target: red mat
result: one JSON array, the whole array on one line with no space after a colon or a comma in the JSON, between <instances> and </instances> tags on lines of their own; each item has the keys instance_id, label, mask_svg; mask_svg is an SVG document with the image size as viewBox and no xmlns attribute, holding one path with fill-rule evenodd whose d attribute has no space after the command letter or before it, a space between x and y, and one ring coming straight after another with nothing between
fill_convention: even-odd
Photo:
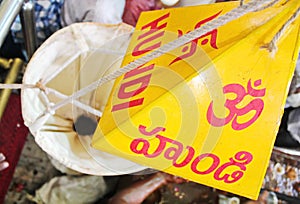
<instances>
[{"instance_id":1,"label":"red mat","mask_svg":"<svg viewBox=\"0 0 300 204\"><path fill-rule=\"evenodd\" d=\"M21 104L20 95L16 94L11 94L10 98L4 113L0 122L0 152L4 153L10 165L8 168L0 172L0 203L3 203L6 194L11 181L23 147L25 143L29 130L24 124L23 119L21 113Z\"/></svg>"}]
</instances>

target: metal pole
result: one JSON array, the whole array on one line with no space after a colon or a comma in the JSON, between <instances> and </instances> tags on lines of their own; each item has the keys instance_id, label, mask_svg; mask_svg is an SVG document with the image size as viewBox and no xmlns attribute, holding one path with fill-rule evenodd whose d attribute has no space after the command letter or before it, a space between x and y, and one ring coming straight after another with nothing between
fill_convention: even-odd
<instances>
[{"instance_id":1,"label":"metal pole","mask_svg":"<svg viewBox=\"0 0 300 204\"><path fill-rule=\"evenodd\" d=\"M15 18L19 13L23 3L23 0L3 0L3 1L0 5L0 47L1 47L10 29L11 25Z\"/></svg>"},{"instance_id":2,"label":"metal pole","mask_svg":"<svg viewBox=\"0 0 300 204\"><path fill-rule=\"evenodd\" d=\"M20 17L22 25L22 29L24 37L25 47L27 55L28 60L29 60L35 51L37 47L37 42L35 18L35 14L34 3L31 1L25 1L25 3L23 5L20 15Z\"/></svg>"},{"instance_id":3,"label":"metal pole","mask_svg":"<svg viewBox=\"0 0 300 204\"><path fill-rule=\"evenodd\" d=\"M13 59L7 59L0 57L0 67L5 69L9 69L10 68L13 61Z\"/></svg>"},{"instance_id":4,"label":"metal pole","mask_svg":"<svg viewBox=\"0 0 300 204\"><path fill-rule=\"evenodd\" d=\"M22 68L23 66L23 62L21 59L17 58L15 58L12 63L11 67L7 76L4 83L6 84L10 84L15 82L17 78L19 72ZM11 89L2 89L0 93L0 121L4 112L9 99L11 93Z\"/></svg>"}]
</instances>

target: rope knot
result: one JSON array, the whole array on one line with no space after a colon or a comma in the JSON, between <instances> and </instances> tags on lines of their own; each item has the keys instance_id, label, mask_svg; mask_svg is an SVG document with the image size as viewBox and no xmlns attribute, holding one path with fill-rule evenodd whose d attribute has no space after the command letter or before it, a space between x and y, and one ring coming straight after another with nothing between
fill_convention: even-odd
<instances>
[{"instance_id":1,"label":"rope knot","mask_svg":"<svg viewBox=\"0 0 300 204\"><path fill-rule=\"evenodd\" d=\"M54 115L55 113L55 109L53 109L54 103L49 103L47 107L46 108L45 114L46 113L47 115L47 113L51 115Z\"/></svg>"},{"instance_id":2,"label":"rope knot","mask_svg":"<svg viewBox=\"0 0 300 204\"><path fill-rule=\"evenodd\" d=\"M40 79L36 84L35 87L39 89L44 92L46 92L46 86L45 88L44 83L43 85Z\"/></svg>"},{"instance_id":3,"label":"rope knot","mask_svg":"<svg viewBox=\"0 0 300 204\"><path fill-rule=\"evenodd\" d=\"M266 49L270 52L273 57L274 55L278 50L277 44L273 39L271 42L266 44L262 46L261 47L261 48Z\"/></svg>"}]
</instances>

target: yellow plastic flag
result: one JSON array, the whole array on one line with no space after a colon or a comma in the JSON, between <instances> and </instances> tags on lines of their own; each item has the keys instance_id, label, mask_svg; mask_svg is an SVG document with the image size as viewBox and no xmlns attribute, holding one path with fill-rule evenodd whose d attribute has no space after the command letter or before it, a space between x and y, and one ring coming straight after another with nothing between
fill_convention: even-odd
<instances>
[{"instance_id":1,"label":"yellow plastic flag","mask_svg":"<svg viewBox=\"0 0 300 204\"><path fill-rule=\"evenodd\" d=\"M200 183L253 199L258 197L278 129L299 49L299 18L290 20L300 7L300 0L281 1L265 9L249 13L244 16L212 30L196 39L141 66L118 78L115 83L104 112L93 138L92 146L97 149L111 153L138 163ZM240 5L236 2L162 10L142 13L123 61L123 66L147 54L165 44L195 29L199 28ZM275 48L274 41L278 49L273 55L269 50Z\"/></svg>"}]
</instances>

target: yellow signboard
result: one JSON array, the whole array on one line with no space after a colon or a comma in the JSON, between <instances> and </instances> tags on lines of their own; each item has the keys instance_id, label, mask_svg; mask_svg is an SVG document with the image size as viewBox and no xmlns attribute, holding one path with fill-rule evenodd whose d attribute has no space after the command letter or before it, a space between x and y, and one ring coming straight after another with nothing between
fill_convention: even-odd
<instances>
[{"instance_id":1,"label":"yellow signboard","mask_svg":"<svg viewBox=\"0 0 300 204\"><path fill-rule=\"evenodd\" d=\"M290 0L284 4L280 3L261 11L253 12L211 31L188 43L119 77L116 81L110 97L93 139L92 146L97 149L126 158L137 163L177 175L196 182L254 199L258 197L282 115L289 84L293 74L299 48L299 17L289 26L277 43L278 50L274 57L265 47L300 7L300 0ZM162 10L142 13L124 59L122 66L193 30L239 6L236 2Z\"/></svg>"}]
</instances>

